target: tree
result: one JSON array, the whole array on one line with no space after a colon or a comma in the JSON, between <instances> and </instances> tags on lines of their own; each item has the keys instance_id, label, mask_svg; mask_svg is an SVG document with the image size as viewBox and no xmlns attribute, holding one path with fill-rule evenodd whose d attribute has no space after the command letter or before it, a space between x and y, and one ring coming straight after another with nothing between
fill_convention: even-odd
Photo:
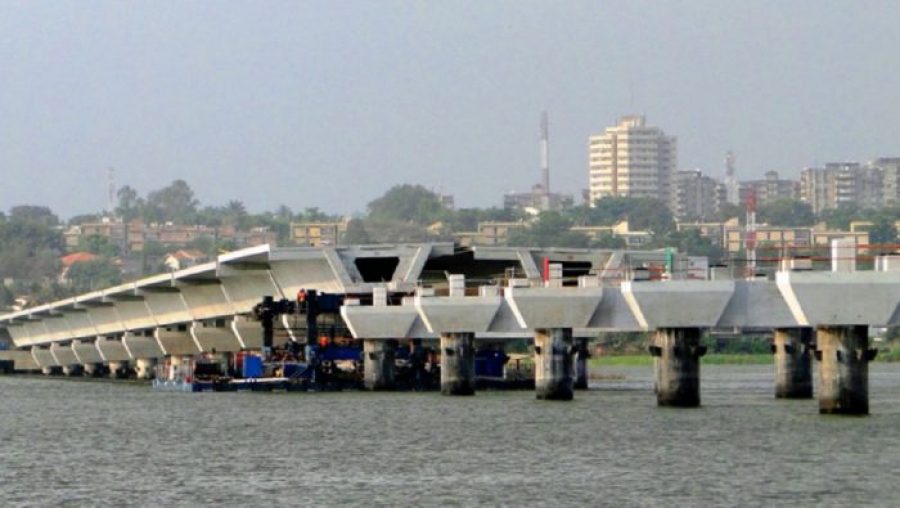
<instances>
[{"instance_id":1,"label":"tree","mask_svg":"<svg viewBox=\"0 0 900 508\"><path fill-rule=\"evenodd\" d=\"M145 206L145 201L139 196L137 191L130 186L126 185L117 190L118 206L115 211L116 215L127 223L140 216L142 208Z\"/></svg>"},{"instance_id":2,"label":"tree","mask_svg":"<svg viewBox=\"0 0 900 508\"><path fill-rule=\"evenodd\" d=\"M621 237L616 236L611 233L601 233L596 239L591 242L590 246L595 248L610 249L622 249L626 248L626 241Z\"/></svg>"},{"instance_id":3,"label":"tree","mask_svg":"<svg viewBox=\"0 0 900 508\"><path fill-rule=\"evenodd\" d=\"M47 207L21 206L13 209L6 221L0 223L0 279L5 277L32 282L39 282L55 278L59 268L59 258L65 250L65 243L61 232L56 226L59 220Z\"/></svg>"},{"instance_id":4,"label":"tree","mask_svg":"<svg viewBox=\"0 0 900 508\"><path fill-rule=\"evenodd\" d=\"M833 209L827 209L822 211L819 216L819 220L826 222L827 226L832 229L840 230L844 231L849 230L849 225L851 221L861 218L862 212L860 208L854 204L843 204L838 207Z\"/></svg>"},{"instance_id":5,"label":"tree","mask_svg":"<svg viewBox=\"0 0 900 508\"><path fill-rule=\"evenodd\" d=\"M186 224L193 221L199 203L194 197L193 191L185 181L180 179L175 181L167 187L152 192L148 195L146 212L151 218L155 218L157 222L171 221L182 224Z\"/></svg>"},{"instance_id":6,"label":"tree","mask_svg":"<svg viewBox=\"0 0 900 508\"><path fill-rule=\"evenodd\" d=\"M9 221L15 221L38 224L46 226L56 226L60 223L58 218L47 206L22 205L13 207L10 211Z\"/></svg>"},{"instance_id":7,"label":"tree","mask_svg":"<svg viewBox=\"0 0 900 508\"><path fill-rule=\"evenodd\" d=\"M740 223L743 223L746 215L746 213L744 209L738 205L733 203L723 203L720 208L717 214L715 215L713 220L717 222L725 222L734 218L738 218Z\"/></svg>"},{"instance_id":8,"label":"tree","mask_svg":"<svg viewBox=\"0 0 900 508\"><path fill-rule=\"evenodd\" d=\"M799 200L787 199L779 199L759 207L758 216L759 222L782 227L807 227L815 224L816 218L810 205Z\"/></svg>"},{"instance_id":9,"label":"tree","mask_svg":"<svg viewBox=\"0 0 900 508\"><path fill-rule=\"evenodd\" d=\"M612 226L624 220L628 220L629 228L634 231L645 230L650 231L655 234L663 235L674 229L674 219L667 205L658 199L650 198L606 197L596 200L594 208L580 211L578 216L583 225L598 226Z\"/></svg>"},{"instance_id":10,"label":"tree","mask_svg":"<svg viewBox=\"0 0 900 508\"><path fill-rule=\"evenodd\" d=\"M111 243L109 237L95 234L91 235L82 236L79 241L79 250L111 258L120 255L120 247Z\"/></svg>"},{"instance_id":11,"label":"tree","mask_svg":"<svg viewBox=\"0 0 900 508\"><path fill-rule=\"evenodd\" d=\"M443 215L444 209L437 195L420 185L413 185L406 184L393 187L383 196L373 201L368 204L369 218L382 221L403 221L423 225L429 225L441 219Z\"/></svg>"},{"instance_id":12,"label":"tree","mask_svg":"<svg viewBox=\"0 0 900 508\"><path fill-rule=\"evenodd\" d=\"M122 280L121 272L117 266L108 259L103 258L90 261L77 262L68 268L67 276L71 290L75 293L83 293L120 284Z\"/></svg>"},{"instance_id":13,"label":"tree","mask_svg":"<svg viewBox=\"0 0 900 508\"><path fill-rule=\"evenodd\" d=\"M570 231L571 219L558 212L543 212L538 217L529 227L516 230L509 235L508 242L509 246L538 247L568 247L585 248L590 244L590 239L584 234Z\"/></svg>"},{"instance_id":14,"label":"tree","mask_svg":"<svg viewBox=\"0 0 900 508\"><path fill-rule=\"evenodd\" d=\"M360 219L351 219L348 223L346 233L344 234L343 243L349 245L359 245L371 243L371 239L365 227L364 222Z\"/></svg>"}]
</instances>

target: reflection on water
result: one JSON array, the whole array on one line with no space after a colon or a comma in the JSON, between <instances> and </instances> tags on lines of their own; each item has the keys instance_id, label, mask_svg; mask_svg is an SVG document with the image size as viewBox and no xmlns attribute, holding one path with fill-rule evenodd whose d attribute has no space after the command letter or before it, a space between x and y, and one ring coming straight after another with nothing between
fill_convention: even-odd
<instances>
[{"instance_id":1,"label":"reflection on water","mask_svg":"<svg viewBox=\"0 0 900 508\"><path fill-rule=\"evenodd\" d=\"M896 477L900 453L900 366L875 364L870 371L871 417L818 416L816 401L775 401L771 366L704 366L701 409L656 408L650 368L613 368L572 402L536 401L532 392L483 392L471 398L444 397L436 393L154 393L147 386L111 382L12 377L0 377L3 404L0 413L0 498L4 505L126 505L149 506L240 505L446 505L611 506L896 505L900 490Z\"/></svg>"}]
</instances>

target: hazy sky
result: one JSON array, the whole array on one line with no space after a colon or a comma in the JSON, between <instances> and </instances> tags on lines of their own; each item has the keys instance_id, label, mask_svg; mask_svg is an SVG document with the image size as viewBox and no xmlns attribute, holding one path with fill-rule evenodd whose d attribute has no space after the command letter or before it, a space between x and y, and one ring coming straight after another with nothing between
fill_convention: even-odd
<instances>
[{"instance_id":1,"label":"hazy sky","mask_svg":"<svg viewBox=\"0 0 900 508\"><path fill-rule=\"evenodd\" d=\"M679 138L679 166L721 177L725 151L735 151L739 179L755 178L770 170L795 179L803 167L829 162L900 155L900 2L894 1L542 1L296 1L284 2L190 1L45 2L2 0L0 10L0 211L19 204L47 205L63 218L106 209L108 167L116 168L116 185L131 185L143 196L182 177L205 206L241 200L254 214L286 205L297 211L313 206L332 213L357 213L395 184L414 183L455 195L458 208L500 206L504 192L526 191L539 180L539 117L548 110L551 123L551 184L554 190L578 195L587 185L587 138L632 112L646 114L648 122Z\"/></svg>"}]
</instances>

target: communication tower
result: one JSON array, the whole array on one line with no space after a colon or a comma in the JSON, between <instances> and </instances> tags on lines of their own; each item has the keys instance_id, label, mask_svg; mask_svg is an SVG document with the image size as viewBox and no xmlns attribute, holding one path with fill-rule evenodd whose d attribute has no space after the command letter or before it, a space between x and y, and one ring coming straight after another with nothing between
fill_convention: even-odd
<instances>
[{"instance_id":1,"label":"communication tower","mask_svg":"<svg viewBox=\"0 0 900 508\"><path fill-rule=\"evenodd\" d=\"M747 194L746 201L746 213L745 236L745 249L747 257L746 265L747 278L753 278L756 274L756 215L757 199L755 189L753 189Z\"/></svg>"},{"instance_id":2,"label":"communication tower","mask_svg":"<svg viewBox=\"0 0 900 508\"><path fill-rule=\"evenodd\" d=\"M108 197L107 212L110 217L114 216L116 187L115 182L115 168L109 166L108 173Z\"/></svg>"},{"instance_id":3,"label":"communication tower","mask_svg":"<svg viewBox=\"0 0 900 508\"><path fill-rule=\"evenodd\" d=\"M727 202L735 205L739 203L739 196L738 187L735 175L735 157L732 151L730 149L726 154L725 159L726 171L725 175L726 197Z\"/></svg>"},{"instance_id":4,"label":"communication tower","mask_svg":"<svg viewBox=\"0 0 900 508\"><path fill-rule=\"evenodd\" d=\"M549 118L547 112L543 112L541 116L541 139L540 143L541 159L541 164L542 178L541 183L545 194L550 194L550 180L549 157Z\"/></svg>"}]
</instances>

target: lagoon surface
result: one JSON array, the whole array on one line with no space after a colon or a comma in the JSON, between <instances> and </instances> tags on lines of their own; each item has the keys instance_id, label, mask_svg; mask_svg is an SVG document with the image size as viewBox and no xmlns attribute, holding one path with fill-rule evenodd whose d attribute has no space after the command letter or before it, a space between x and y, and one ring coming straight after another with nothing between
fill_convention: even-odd
<instances>
[{"instance_id":1,"label":"lagoon surface","mask_svg":"<svg viewBox=\"0 0 900 508\"><path fill-rule=\"evenodd\" d=\"M0 378L0 502L5 506L282 506L332 505L355 506L896 506L900 497L900 365L873 364L870 369L870 417L820 416L816 400L786 401L773 399L772 366L703 366L701 409L657 408L650 367L606 367L588 391L578 392L573 402L537 401L531 391L483 392L460 399L433 393L156 393L147 385L122 382L10 376Z\"/></svg>"}]
</instances>

